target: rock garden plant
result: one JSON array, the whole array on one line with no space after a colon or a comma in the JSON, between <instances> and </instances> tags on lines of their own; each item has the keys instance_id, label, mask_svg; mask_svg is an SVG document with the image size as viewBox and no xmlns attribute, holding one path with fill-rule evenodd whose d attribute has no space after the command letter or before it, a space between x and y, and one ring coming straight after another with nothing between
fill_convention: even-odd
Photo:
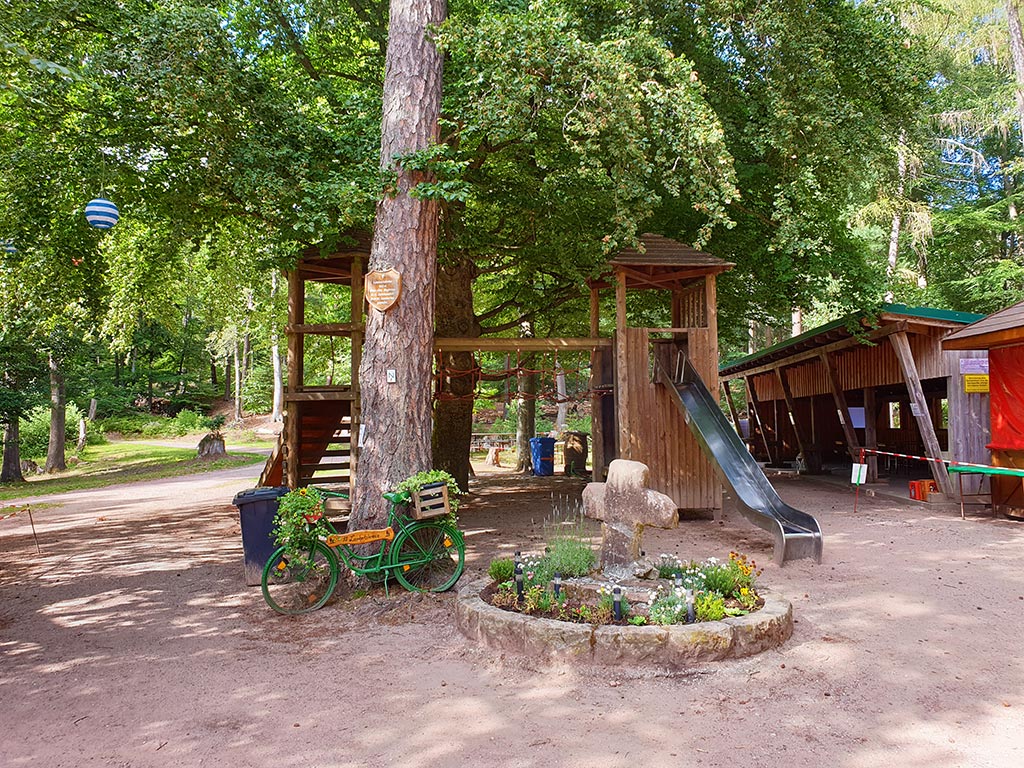
<instances>
[{"instance_id":1,"label":"rock garden plant","mask_svg":"<svg viewBox=\"0 0 1024 768\"><path fill-rule=\"evenodd\" d=\"M594 554L582 538L570 535L550 540L543 555L525 555L517 559L505 558L493 560L488 570L493 583L486 597L492 605L511 611L558 620L594 624L662 625L717 621L729 616L741 616L759 608L765 601L757 594L756 579L761 572L754 561L739 553L731 552L725 562L713 557L703 561L684 562L670 555L661 555L656 564L658 583L652 588L635 586L627 588L615 585L588 589L572 579L589 575L594 563Z\"/></svg>"}]
</instances>

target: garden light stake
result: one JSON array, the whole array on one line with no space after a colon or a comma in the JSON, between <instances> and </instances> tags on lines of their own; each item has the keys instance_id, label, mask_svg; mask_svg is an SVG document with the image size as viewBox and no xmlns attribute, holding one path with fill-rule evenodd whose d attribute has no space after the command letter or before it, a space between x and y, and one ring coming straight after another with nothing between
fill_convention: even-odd
<instances>
[{"instance_id":1,"label":"garden light stake","mask_svg":"<svg viewBox=\"0 0 1024 768\"><path fill-rule=\"evenodd\" d=\"M618 586L613 587L613 614L616 621L622 621L622 589Z\"/></svg>"}]
</instances>

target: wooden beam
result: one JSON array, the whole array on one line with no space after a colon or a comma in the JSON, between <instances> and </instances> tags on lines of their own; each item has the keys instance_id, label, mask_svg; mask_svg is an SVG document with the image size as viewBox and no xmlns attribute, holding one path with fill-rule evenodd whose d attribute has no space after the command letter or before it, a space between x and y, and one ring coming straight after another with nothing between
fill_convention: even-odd
<instances>
[{"instance_id":1,"label":"wooden beam","mask_svg":"<svg viewBox=\"0 0 1024 768\"><path fill-rule=\"evenodd\" d=\"M286 333L291 334L298 333L312 335L339 336L350 337L357 327L350 323L297 324L289 323L286 327Z\"/></svg>"},{"instance_id":2,"label":"wooden beam","mask_svg":"<svg viewBox=\"0 0 1024 768\"><path fill-rule=\"evenodd\" d=\"M774 457L768 439L767 432L762 423L759 407L760 402L751 376L745 379L748 394L749 410L753 417L752 424L761 434L763 443L768 459L769 464L775 464Z\"/></svg>"},{"instance_id":3,"label":"wooden beam","mask_svg":"<svg viewBox=\"0 0 1024 768\"><path fill-rule=\"evenodd\" d=\"M700 278L715 271L706 268L696 267L676 270L670 273L661 273L653 274L642 272L634 268L619 266L617 272L625 273L628 279L632 283L631 287L641 287L637 284L647 285L652 288L661 289L669 289L673 283L683 280Z\"/></svg>"},{"instance_id":4,"label":"wooden beam","mask_svg":"<svg viewBox=\"0 0 1024 768\"><path fill-rule=\"evenodd\" d=\"M601 412L601 396L596 393L598 388L603 382L603 361L605 357L599 349L593 349L590 356L591 372L589 387L592 394L590 398L591 412L591 446L593 478L598 481L602 479L605 462L603 447L603 436ZM590 285L590 336L596 338L600 331L600 288Z\"/></svg>"},{"instance_id":5,"label":"wooden beam","mask_svg":"<svg viewBox=\"0 0 1024 768\"><path fill-rule=\"evenodd\" d=\"M630 415L631 399L628 384L628 357L626 331L627 326L626 277L624 270L616 269L616 322L615 345L615 393L616 415L618 429L617 454L619 458L631 459L630 440Z\"/></svg>"},{"instance_id":6,"label":"wooden beam","mask_svg":"<svg viewBox=\"0 0 1024 768\"><path fill-rule=\"evenodd\" d=\"M285 402L302 402L325 401L352 400L356 399L357 395L351 391L307 391L285 393Z\"/></svg>"},{"instance_id":7,"label":"wooden beam","mask_svg":"<svg viewBox=\"0 0 1024 768\"><path fill-rule=\"evenodd\" d=\"M300 457L299 441L300 405L296 401L285 408L285 442L284 461L286 470L284 476L285 484L291 488L298 488L300 478L298 465ZM304 377L304 336L300 334L287 335L287 360L288 388L285 397L299 392L302 388ZM304 279L298 271L292 270L288 275L288 324L293 325L300 325L304 323Z\"/></svg>"},{"instance_id":8,"label":"wooden beam","mask_svg":"<svg viewBox=\"0 0 1024 768\"><path fill-rule=\"evenodd\" d=\"M796 416L795 399L785 371L781 368L777 368L775 372L782 391L790 423L793 428L801 454L808 472L813 474L821 472L822 465L820 452L816 451L809 433L806 429L806 425L799 421Z\"/></svg>"},{"instance_id":9,"label":"wooden beam","mask_svg":"<svg viewBox=\"0 0 1024 768\"><path fill-rule=\"evenodd\" d=\"M859 458L859 442L851 422L849 410L839 377L834 357L831 353L822 351L819 356L824 366L833 396L838 417L842 427L851 458L856 462Z\"/></svg>"},{"instance_id":10,"label":"wooden beam","mask_svg":"<svg viewBox=\"0 0 1024 768\"><path fill-rule=\"evenodd\" d=\"M963 338L951 340L945 340L941 343L944 350L979 350L1002 346L1024 343L1024 329L1018 327L991 331L986 333L981 333Z\"/></svg>"},{"instance_id":11,"label":"wooden beam","mask_svg":"<svg viewBox=\"0 0 1024 768\"><path fill-rule=\"evenodd\" d=\"M874 387L868 387L863 390L865 419L865 434L864 447L873 449L877 449L877 428L878 412L875 389ZM865 461L868 467L867 471L866 482L873 483L878 481L878 454L867 454Z\"/></svg>"},{"instance_id":12,"label":"wooden beam","mask_svg":"<svg viewBox=\"0 0 1024 768\"><path fill-rule=\"evenodd\" d=\"M299 265L299 271L304 278L306 274L314 276L313 279L322 279L322 277L333 277L347 279L351 278L351 271L341 266L332 266L327 264L315 265L308 262L304 262Z\"/></svg>"},{"instance_id":13,"label":"wooden beam","mask_svg":"<svg viewBox=\"0 0 1024 768\"><path fill-rule=\"evenodd\" d=\"M941 459L941 451L934 428L908 338L905 333L896 333L889 337L900 364L910 399L911 411L915 418L924 444L925 456L934 459ZM945 464L940 461L928 461L931 472L940 490L949 499L953 499L953 488Z\"/></svg>"},{"instance_id":14,"label":"wooden beam","mask_svg":"<svg viewBox=\"0 0 1024 768\"><path fill-rule=\"evenodd\" d=\"M742 434L739 416L733 401L729 381L722 381L721 383L735 430L741 439L745 439Z\"/></svg>"},{"instance_id":15,"label":"wooden beam","mask_svg":"<svg viewBox=\"0 0 1024 768\"><path fill-rule=\"evenodd\" d=\"M670 333L676 335L686 335L692 328L675 325L672 327L649 327L645 329L651 334L658 333Z\"/></svg>"},{"instance_id":16,"label":"wooden beam","mask_svg":"<svg viewBox=\"0 0 1024 768\"><path fill-rule=\"evenodd\" d=\"M607 338L572 337L538 338L462 338L434 337L434 350L442 352L471 351L527 351L534 352L557 351L587 351L605 348L612 348L614 340Z\"/></svg>"},{"instance_id":17,"label":"wooden beam","mask_svg":"<svg viewBox=\"0 0 1024 768\"><path fill-rule=\"evenodd\" d=\"M723 378L732 379L753 376L772 371L778 367L789 367L814 359L820 358L822 353L832 353L863 344L861 337L852 337L831 343L823 347L816 347L790 357L784 357L772 362L753 368L722 375ZM875 341L895 333L905 330L906 323L900 321L871 331L863 338L868 341Z\"/></svg>"}]
</instances>

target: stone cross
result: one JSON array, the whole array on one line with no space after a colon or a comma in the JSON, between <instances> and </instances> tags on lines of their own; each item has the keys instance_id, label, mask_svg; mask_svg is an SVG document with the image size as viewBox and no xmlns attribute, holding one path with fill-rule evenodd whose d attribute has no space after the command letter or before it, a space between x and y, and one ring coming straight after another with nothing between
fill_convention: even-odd
<instances>
[{"instance_id":1,"label":"stone cross","mask_svg":"<svg viewBox=\"0 0 1024 768\"><path fill-rule=\"evenodd\" d=\"M678 526L677 505L669 496L648 488L649 468L641 462L617 459L609 465L607 483L591 482L584 489L582 498L584 514L588 517L602 521L602 539L601 566L627 565L641 558L642 531L646 524L668 529Z\"/></svg>"}]
</instances>

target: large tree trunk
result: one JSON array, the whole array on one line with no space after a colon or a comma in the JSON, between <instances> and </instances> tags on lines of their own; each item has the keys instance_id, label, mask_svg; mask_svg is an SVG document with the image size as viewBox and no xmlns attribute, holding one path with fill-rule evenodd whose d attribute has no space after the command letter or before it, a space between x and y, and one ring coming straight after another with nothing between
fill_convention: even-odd
<instances>
[{"instance_id":1,"label":"large tree trunk","mask_svg":"<svg viewBox=\"0 0 1024 768\"><path fill-rule=\"evenodd\" d=\"M1006 7L1011 55L1012 59L1016 85L1015 92L1015 97L1018 114L1019 127L1023 143L1024 141L1024 35L1021 24L1017 0L1007 0Z\"/></svg>"},{"instance_id":2,"label":"large tree trunk","mask_svg":"<svg viewBox=\"0 0 1024 768\"><path fill-rule=\"evenodd\" d=\"M24 482L24 478L21 470L19 442L19 421L17 417L12 417L10 422L5 425L4 430L2 468L0 466L0 483Z\"/></svg>"},{"instance_id":3,"label":"large tree trunk","mask_svg":"<svg viewBox=\"0 0 1024 768\"><path fill-rule=\"evenodd\" d=\"M271 343L271 356L273 371L273 400L271 417L273 422L279 422L283 421L283 378L281 358L278 343L278 337L276 332L272 334Z\"/></svg>"},{"instance_id":4,"label":"large tree trunk","mask_svg":"<svg viewBox=\"0 0 1024 768\"><path fill-rule=\"evenodd\" d=\"M568 415L569 403L567 392L567 385L565 372L560 363L556 363L555 369L556 371L555 376L557 400L557 410L554 428L559 434L564 431Z\"/></svg>"},{"instance_id":5,"label":"large tree trunk","mask_svg":"<svg viewBox=\"0 0 1024 768\"><path fill-rule=\"evenodd\" d=\"M533 472L532 457L530 447L530 439L535 437L537 376L533 373L521 373L519 377L519 391L517 417L517 431L516 438L517 460L516 472L529 473ZM534 359L532 355L524 358L521 362L521 367L530 368L534 363Z\"/></svg>"},{"instance_id":6,"label":"large tree trunk","mask_svg":"<svg viewBox=\"0 0 1024 768\"><path fill-rule=\"evenodd\" d=\"M900 145L897 150L897 171L898 177L896 193L896 203L891 222L887 258L887 281L889 286L885 295L885 301L890 303L894 301L893 282L896 278L898 263L899 243L902 225L901 207L904 199L907 173L907 158L904 146L905 140L905 132L900 133Z\"/></svg>"},{"instance_id":7,"label":"large tree trunk","mask_svg":"<svg viewBox=\"0 0 1024 768\"><path fill-rule=\"evenodd\" d=\"M367 317L363 355L359 373L362 422L365 430L350 528L372 527L386 520L386 507L380 493L393 488L407 476L431 467L431 382L438 209L437 201L412 198L409 191L419 182L428 180L426 174L402 168L394 158L428 148L437 141L441 96L442 56L428 35L428 28L442 24L446 14L445 0L391 0L383 100L381 167L395 175L395 182L377 207L369 270L397 269L403 282L397 303L384 312L371 307Z\"/></svg>"},{"instance_id":8,"label":"large tree trunk","mask_svg":"<svg viewBox=\"0 0 1024 768\"><path fill-rule=\"evenodd\" d=\"M432 441L434 467L450 472L463 490L467 490L471 472L470 459L470 445L472 437L473 410L476 376L466 373L475 369L476 362L471 352L443 353L442 363L447 375L442 378L440 395L435 405ZM437 283L436 328L437 335L443 337L479 337L480 330L473 311L472 283L474 276L474 267L470 259L458 259L453 263L439 267Z\"/></svg>"},{"instance_id":9,"label":"large tree trunk","mask_svg":"<svg viewBox=\"0 0 1024 768\"><path fill-rule=\"evenodd\" d=\"M46 473L66 470L65 444L66 440L66 410L65 379L58 360L51 351L49 355L50 393L50 425L47 457L44 469Z\"/></svg>"},{"instance_id":10,"label":"large tree trunk","mask_svg":"<svg viewBox=\"0 0 1024 768\"><path fill-rule=\"evenodd\" d=\"M271 358L273 373L273 400L271 417L273 422L283 422L283 375L278 333L276 323L271 333ZM271 295L272 299L276 296L278 289L278 277L276 272L271 273Z\"/></svg>"},{"instance_id":11,"label":"large tree trunk","mask_svg":"<svg viewBox=\"0 0 1024 768\"><path fill-rule=\"evenodd\" d=\"M234 365L234 400L233 417L235 421L241 421L243 417L242 400L242 376L243 366L240 354L237 338L233 345Z\"/></svg>"}]
</instances>

